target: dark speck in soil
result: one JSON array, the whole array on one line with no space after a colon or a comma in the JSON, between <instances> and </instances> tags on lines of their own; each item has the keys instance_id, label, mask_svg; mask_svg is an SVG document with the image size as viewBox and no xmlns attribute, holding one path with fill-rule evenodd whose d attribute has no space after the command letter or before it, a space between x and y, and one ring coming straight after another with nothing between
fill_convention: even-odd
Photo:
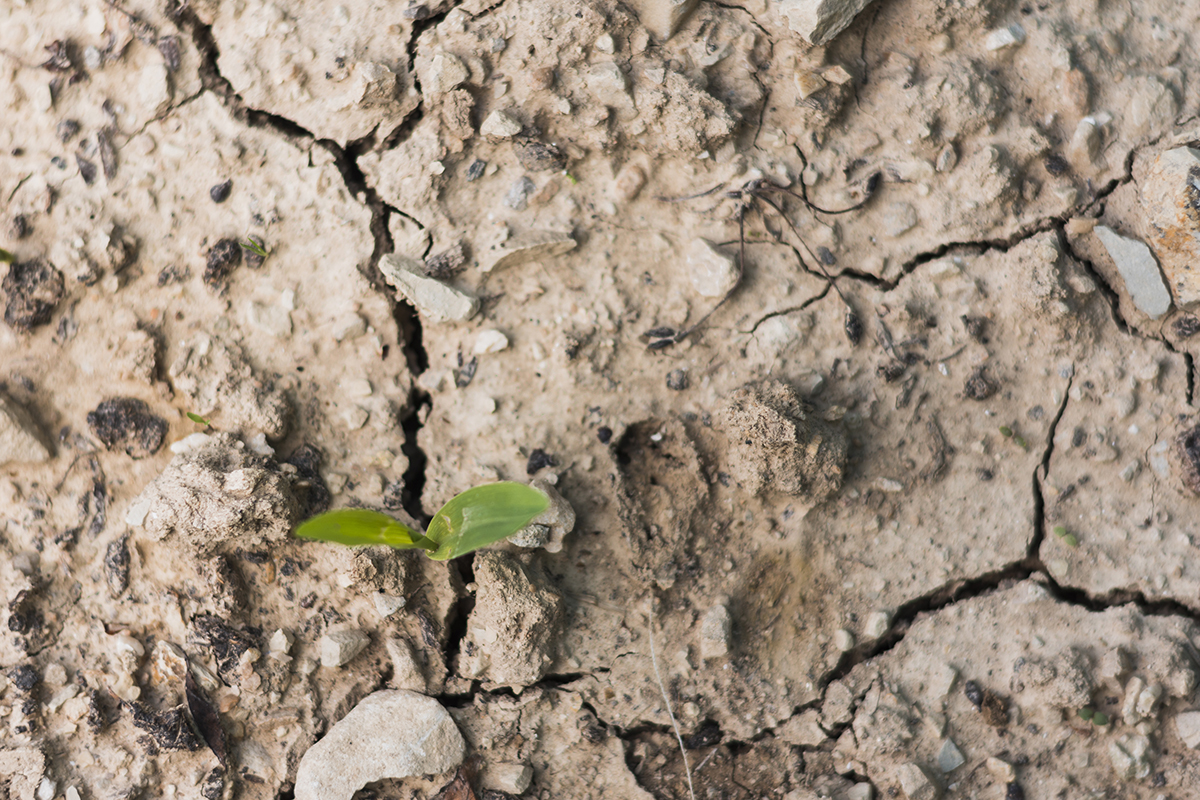
<instances>
[{"instance_id":1,"label":"dark speck in soil","mask_svg":"<svg viewBox=\"0 0 1200 800\"><path fill-rule=\"evenodd\" d=\"M120 448L133 458L142 458L157 452L162 445L168 427L166 421L152 413L144 401L134 398L113 398L105 401L87 415L87 421L94 435L109 449Z\"/></svg>"},{"instance_id":2,"label":"dark speck in soil","mask_svg":"<svg viewBox=\"0 0 1200 800\"><path fill-rule=\"evenodd\" d=\"M75 119L66 119L58 123L56 130L58 136L61 142L65 143L79 133L81 125Z\"/></svg>"},{"instance_id":3,"label":"dark speck in soil","mask_svg":"<svg viewBox=\"0 0 1200 800\"><path fill-rule=\"evenodd\" d=\"M689 383L688 378L687 371L683 369L677 369L670 372L666 377L666 384L669 389L676 391L682 391L688 388Z\"/></svg>"},{"instance_id":4,"label":"dark speck in soil","mask_svg":"<svg viewBox=\"0 0 1200 800\"><path fill-rule=\"evenodd\" d=\"M209 190L210 197L214 203L220 204L226 201L231 194L232 186L232 180L228 179L223 182L212 186Z\"/></svg>"},{"instance_id":5,"label":"dark speck in soil","mask_svg":"<svg viewBox=\"0 0 1200 800\"><path fill-rule=\"evenodd\" d=\"M463 362L461 353L459 353L459 368L456 373L455 378L455 384L457 388L466 388L470 384L474 377L478 366L478 358L474 356L467 362Z\"/></svg>"},{"instance_id":6,"label":"dark speck in soil","mask_svg":"<svg viewBox=\"0 0 1200 800\"><path fill-rule=\"evenodd\" d=\"M285 462L297 468L297 479L293 484L302 494L302 510L304 516L312 516L323 512L329 507L331 495L320 474L322 459L321 451L315 446L309 443L305 443L295 450Z\"/></svg>"},{"instance_id":7,"label":"dark speck in soil","mask_svg":"<svg viewBox=\"0 0 1200 800\"><path fill-rule=\"evenodd\" d=\"M1021 785L1015 782L1007 784L1005 795L1005 800L1025 800L1026 795Z\"/></svg>"},{"instance_id":8,"label":"dark speck in soil","mask_svg":"<svg viewBox=\"0 0 1200 800\"><path fill-rule=\"evenodd\" d=\"M155 744L160 748L167 751L178 750L197 751L202 745L194 733L183 705L172 708L160 713L154 713L138 702L122 703L122 707L130 713L133 722L136 727L150 734Z\"/></svg>"},{"instance_id":9,"label":"dark speck in soil","mask_svg":"<svg viewBox=\"0 0 1200 800\"><path fill-rule=\"evenodd\" d=\"M1200 425L1186 431L1179 435L1175 442L1176 451L1181 463L1181 478L1185 487L1195 494L1200 495Z\"/></svg>"},{"instance_id":10,"label":"dark speck in soil","mask_svg":"<svg viewBox=\"0 0 1200 800\"><path fill-rule=\"evenodd\" d=\"M987 328L987 318L980 316L973 316L963 315L960 319L969 335L978 342L983 344L987 344L986 332Z\"/></svg>"},{"instance_id":11,"label":"dark speck in soil","mask_svg":"<svg viewBox=\"0 0 1200 800\"><path fill-rule=\"evenodd\" d=\"M157 285L160 287L175 283L179 283L187 279L189 272L186 266L170 265L161 270L157 278Z\"/></svg>"},{"instance_id":12,"label":"dark speck in soil","mask_svg":"<svg viewBox=\"0 0 1200 800\"><path fill-rule=\"evenodd\" d=\"M7 233L9 238L14 241L26 238L32 231L32 225L26 215L22 214L17 214L11 218Z\"/></svg>"},{"instance_id":13,"label":"dark speck in soil","mask_svg":"<svg viewBox=\"0 0 1200 800\"><path fill-rule=\"evenodd\" d=\"M518 162L526 169L532 172L551 171L562 171L566 166L566 156L561 149L553 145L544 143L532 138L521 138L514 140L514 149Z\"/></svg>"},{"instance_id":14,"label":"dark speck in soil","mask_svg":"<svg viewBox=\"0 0 1200 800\"><path fill-rule=\"evenodd\" d=\"M25 692L31 691L36 685L40 679L37 669L31 665L26 664L13 667L8 673L8 678L18 690Z\"/></svg>"},{"instance_id":15,"label":"dark speck in soil","mask_svg":"<svg viewBox=\"0 0 1200 800\"><path fill-rule=\"evenodd\" d=\"M75 156L80 173L86 185L90 186L94 184L98 173L97 167L93 162L77 152Z\"/></svg>"},{"instance_id":16,"label":"dark speck in soil","mask_svg":"<svg viewBox=\"0 0 1200 800\"><path fill-rule=\"evenodd\" d=\"M1062 156L1055 153L1051 153L1046 156L1043 162L1046 169L1049 174L1056 177L1066 174L1070 168L1069 162Z\"/></svg>"},{"instance_id":17,"label":"dark speck in soil","mask_svg":"<svg viewBox=\"0 0 1200 800\"><path fill-rule=\"evenodd\" d=\"M477 159L468 166L466 173L466 181L473 182L482 176L487 166L487 162L481 159Z\"/></svg>"},{"instance_id":18,"label":"dark speck in soil","mask_svg":"<svg viewBox=\"0 0 1200 800\"><path fill-rule=\"evenodd\" d=\"M105 574L107 584L111 594L115 598L122 594L128 586L130 565L130 555L128 547L128 536L127 534L108 544L104 560Z\"/></svg>"},{"instance_id":19,"label":"dark speck in soil","mask_svg":"<svg viewBox=\"0 0 1200 800\"><path fill-rule=\"evenodd\" d=\"M715 745L721 741L722 733L719 724L712 720L707 720L692 734L684 738L684 744L686 748L690 750Z\"/></svg>"},{"instance_id":20,"label":"dark speck in soil","mask_svg":"<svg viewBox=\"0 0 1200 800\"><path fill-rule=\"evenodd\" d=\"M225 288L226 281L230 273L240 264L242 257L242 250L237 241L231 238L222 238L209 251L203 276L204 282L213 290L219 292Z\"/></svg>"},{"instance_id":21,"label":"dark speck in soil","mask_svg":"<svg viewBox=\"0 0 1200 800\"><path fill-rule=\"evenodd\" d=\"M62 273L42 258L12 263L7 274L0 285L7 296L5 311L5 321L13 328L24 331L49 322L54 308L63 296L64 286Z\"/></svg>"},{"instance_id":22,"label":"dark speck in soil","mask_svg":"<svg viewBox=\"0 0 1200 800\"><path fill-rule=\"evenodd\" d=\"M964 393L966 397L979 401L986 400L996 393L998 386L986 376L985 367L979 367L973 372L964 385Z\"/></svg>"},{"instance_id":23,"label":"dark speck in soil","mask_svg":"<svg viewBox=\"0 0 1200 800\"><path fill-rule=\"evenodd\" d=\"M607 426L600 426L597 430L597 439L603 444L608 444L611 440L613 433L612 429Z\"/></svg>"},{"instance_id":24,"label":"dark speck in soil","mask_svg":"<svg viewBox=\"0 0 1200 800\"><path fill-rule=\"evenodd\" d=\"M201 615L193 618L189 638L193 643L207 647L216 661L219 675L228 682L232 680L242 654L253 647L260 647L260 643L251 634L233 628L220 619L212 615Z\"/></svg>"},{"instance_id":25,"label":"dark speck in soil","mask_svg":"<svg viewBox=\"0 0 1200 800\"><path fill-rule=\"evenodd\" d=\"M1172 324L1172 329L1176 337L1182 339L1186 339L1190 338L1200 331L1200 319L1191 315L1183 315L1175 320Z\"/></svg>"},{"instance_id":26,"label":"dark speck in soil","mask_svg":"<svg viewBox=\"0 0 1200 800\"><path fill-rule=\"evenodd\" d=\"M537 448L532 451L528 458L526 468L528 475L533 475L542 469L547 467L556 466L557 462L553 455L546 453L542 448Z\"/></svg>"},{"instance_id":27,"label":"dark speck in soil","mask_svg":"<svg viewBox=\"0 0 1200 800\"><path fill-rule=\"evenodd\" d=\"M977 682L970 680L964 684L964 693L967 699L978 709L982 707L984 694L982 689Z\"/></svg>"}]
</instances>

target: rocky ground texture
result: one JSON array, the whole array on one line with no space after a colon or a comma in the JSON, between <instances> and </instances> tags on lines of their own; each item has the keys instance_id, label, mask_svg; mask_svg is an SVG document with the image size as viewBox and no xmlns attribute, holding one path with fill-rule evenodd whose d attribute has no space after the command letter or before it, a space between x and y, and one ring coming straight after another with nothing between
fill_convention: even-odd
<instances>
[{"instance_id":1,"label":"rocky ground texture","mask_svg":"<svg viewBox=\"0 0 1200 800\"><path fill-rule=\"evenodd\" d=\"M0 300L0 784L12 798L690 798L1189 798L1200 784L1200 417L1195 396L1200 294L1200 2L885 0L592 1L500 0L17 0L0 5ZM328 507L367 506L419 523L459 490L498 479L532 481L556 500L533 534L446 564L383 548L348 549L292 539L293 525Z\"/></svg>"}]
</instances>

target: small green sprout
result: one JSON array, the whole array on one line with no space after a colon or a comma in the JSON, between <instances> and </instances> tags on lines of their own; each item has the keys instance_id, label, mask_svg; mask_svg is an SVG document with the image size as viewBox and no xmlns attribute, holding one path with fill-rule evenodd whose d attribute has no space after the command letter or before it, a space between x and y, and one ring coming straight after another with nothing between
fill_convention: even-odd
<instances>
[{"instance_id":1,"label":"small green sprout","mask_svg":"<svg viewBox=\"0 0 1200 800\"><path fill-rule=\"evenodd\" d=\"M192 412L185 412L188 419L195 423L211 427L211 422L206 418Z\"/></svg>"},{"instance_id":2,"label":"small green sprout","mask_svg":"<svg viewBox=\"0 0 1200 800\"><path fill-rule=\"evenodd\" d=\"M1084 707L1077 710L1077 715L1082 719L1086 721L1091 721L1097 712L1091 707Z\"/></svg>"},{"instance_id":3,"label":"small green sprout","mask_svg":"<svg viewBox=\"0 0 1200 800\"><path fill-rule=\"evenodd\" d=\"M248 236L245 242L239 243L242 248L264 259L269 255L262 243L252 236Z\"/></svg>"},{"instance_id":4,"label":"small green sprout","mask_svg":"<svg viewBox=\"0 0 1200 800\"><path fill-rule=\"evenodd\" d=\"M1007 426L999 426L999 432L1003 437L1008 438L1012 438L1013 434L1013 430Z\"/></svg>"},{"instance_id":5,"label":"small green sprout","mask_svg":"<svg viewBox=\"0 0 1200 800\"><path fill-rule=\"evenodd\" d=\"M564 169L563 174L568 181L573 186L578 184L578 179L570 172Z\"/></svg>"},{"instance_id":6,"label":"small green sprout","mask_svg":"<svg viewBox=\"0 0 1200 800\"><path fill-rule=\"evenodd\" d=\"M7 263L12 264L15 260L15 256L10 252L1 248L0 249L0 263Z\"/></svg>"},{"instance_id":7,"label":"small green sprout","mask_svg":"<svg viewBox=\"0 0 1200 800\"><path fill-rule=\"evenodd\" d=\"M524 484L513 482L500 482L473 487L455 496L436 513L423 534L385 514L365 509L340 509L321 514L302 523L296 530L296 537L340 543L348 546L384 544L397 549L421 548L434 560L452 559L506 538L520 531L549 507L549 498L542 492Z\"/></svg>"},{"instance_id":8,"label":"small green sprout","mask_svg":"<svg viewBox=\"0 0 1200 800\"><path fill-rule=\"evenodd\" d=\"M1053 530L1054 535L1060 538L1064 537L1067 533L1067 529L1063 526L1059 525L1054 527Z\"/></svg>"},{"instance_id":9,"label":"small green sprout","mask_svg":"<svg viewBox=\"0 0 1200 800\"><path fill-rule=\"evenodd\" d=\"M1094 725L1101 727L1107 726L1110 720L1107 715L1098 711L1090 718Z\"/></svg>"},{"instance_id":10,"label":"small green sprout","mask_svg":"<svg viewBox=\"0 0 1200 800\"><path fill-rule=\"evenodd\" d=\"M1062 541L1068 546L1072 548L1077 548L1079 545L1079 541L1077 537L1073 534L1068 533L1062 537Z\"/></svg>"},{"instance_id":11,"label":"small green sprout","mask_svg":"<svg viewBox=\"0 0 1200 800\"><path fill-rule=\"evenodd\" d=\"M1026 440L1022 437L1016 434L1013 439L1014 443L1018 446L1024 450L1028 450L1028 444Z\"/></svg>"}]
</instances>

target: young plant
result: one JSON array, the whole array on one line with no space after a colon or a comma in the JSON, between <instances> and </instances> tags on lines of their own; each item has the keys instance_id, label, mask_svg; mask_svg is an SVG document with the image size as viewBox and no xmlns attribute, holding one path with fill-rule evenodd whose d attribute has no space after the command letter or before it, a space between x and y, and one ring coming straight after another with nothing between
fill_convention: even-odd
<instances>
[{"instance_id":1,"label":"young plant","mask_svg":"<svg viewBox=\"0 0 1200 800\"><path fill-rule=\"evenodd\" d=\"M549 507L549 498L539 490L517 482L499 482L474 487L455 496L434 515L426 531L422 533L385 514L365 509L341 509L327 512L305 521L296 529L296 536L306 539L334 542L349 546L385 544L396 549L422 548L431 559L443 561L461 556L506 538L521 530Z\"/></svg>"}]
</instances>

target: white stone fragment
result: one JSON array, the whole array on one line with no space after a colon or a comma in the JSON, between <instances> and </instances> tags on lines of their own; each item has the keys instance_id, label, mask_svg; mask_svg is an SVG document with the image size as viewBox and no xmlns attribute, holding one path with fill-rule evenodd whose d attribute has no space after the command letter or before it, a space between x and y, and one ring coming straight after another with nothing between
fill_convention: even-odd
<instances>
[{"instance_id":1,"label":"white stone fragment","mask_svg":"<svg viewBox=\"0 0 1200 800\"><path fill-rule=\"evenodd\" d=\"M439 94L447 92L466 82L470 75L469 69L462 59L452 53L438 52L430 59L429 67L422 79L422 90L431 94Z\"/></svg>"},{"instance_id":2,"label":"white stone fragment","mask_svg":"<svg viewBox=\"0 0 1200 800\"><path fill-rule=\"evenodd\" d=\"M532 780L532 769L529 765L514 763L489 763L484 766L480 776L480 781L484 789L502 792L515 796L523 794L530 785Z\"/></svg>"},{"instance_id":3,"label":"white stone fragment","mask_svg":"<svg viewBox=\"0 0 1200 800\"><path fill-rule=\"evenodd\" d=\"M1127 781L1139 780L1148 776L1152 768L1149 758L1149 739L1143 735L1135 734L1125 734L1108 744L1108 752L1114 770L1120 780Z\"/></svg>"},{"instance_id":4,"label":"white stone fragment","mask_svg":"<svg viewBox=\"0 0 1200 800\"><path fill-rule=\"evenodd\" d=\"M837 629L833 635L833 643L836 649L842 652L847 652L855 647L856 642L853 633L845 629Z\"/></svg>"},{"instance_id":5,"label":"white stone fragment","mask_svg":"<svg viewBox=\"0 0 1200 800\"><path fill-rule=\"evenodd\" d=\"M288 655L294 642L294 636L287 630L280 628L273 633L268 642L268 656L275 658Z\"/></svg>"},{"instance_id":6,"label":"white stone fragment","mask_svg":"<svg viewBox=\"0 0 1200 800\"><path fill-rule=\"evenodd\" d=\"M690 244L685 254L685 262L694 288L701 296L718 298L723 296L733 288L739 278L739 272L736 259L717 250L711 241L701 238L696 238Z\"/></svg>"},{"instance_id":7,"label":"white stone fragment","mask_svg":"<svg viewBox=\"0 0 1200 800\"><path fill-rule=\"evenodd\" d=\"M32 418L26 411L0 392L0 464L12 462L43 462L50 457L49 449L42 443L40 432Z\"/></svg>"},{"instance_id":8,"label":"white stone fragment","mask_svg":"<svg viewBox=\"0 0 1200 800\"><path fill-rule=\"evenodd\" d=\"M355 658L369 644L370 640L367 634L357 629L344 629L331 632L322 637L319 644L321 665L330 668L334 668L343 666Z\"/></svg>"},{"instance_id":9,"label":"white stone fragment","mask_svg":"<svg viewBox=\"0 0 1200 800\"><path fill-rule=\"evenodd\" d=\"M406 606L406 598L402 596L388 594L383 592L377 592L372 597L373 604L378 614L383 618L389 617Z\"/></svg>"},{"instance_id":10,"label":"white stone fragment","mask_svg":"<svg viewBox=\"0 0 1200 800\"><path fill-rule=\"evenodd\" d=\"M487 354L500 352L506 349L509 345L509 338L502 332L495 329L487 329L482 331L477 335L473 349L474 354Z\"/></svg>"},{"instance_id":11,"label":"white stone fragment","mask_svg":"<svg viewBox=\"0 0 1200 800\"><path fill-rule=\"evenodd\" d=\"M370 694L303 755L297 770L294 793L295 800L348 800L367 783L416 775L438 775L451 771L463 761L465 744L452 718L436 700L414 692L399 690L384 690Z\"/></svg>"},{"instance_id":12,"label":"white stone fragment","mask_svg":"<svg viewBox=\"0 0 1200 800\"><path fill-rule=\"evenodd\" d=\"M382 258L379 265L386 281L396 289L399 295L413 304L422 315L434 321L456 320L461 321L469 319L477 313L480 303L477 298L424 275L421 263L416 260L390 253Z\"/></svg>"},{"instance_id":13,"label":"white stone fragment","mask_svg":"<svg viewBox=\"0 0 1200 800\"><path fill-rule=\"evenodd\" d=\"M348 313L336 319L331 327L331 334L335 341L340 342L349 339L357 338L365 333L367 325L363 317L355 313Z\"/></svg>"},{"instance_id":14,"label":"white stone fragment","mask_svg":"<svg viewBox=\"0 0 1200 800\"><path fill-rule=\"evenodd\" d=\"M723 604L718 604L710 609L704 616L701 622L700 633L700 646L701 656L704 661L723 657L728 655L731 635L732 621L727 607Z\"/></svg>"},{"instance_id":15,"label":"white stone fragment","mask_svg":"<svg viewBox=\"0 0 1200 800\"><path fill-rule=\"evenodd\" d=\"M504 139L511 138L519 133L522 129L521 123L509 114L501 110L497 110L489 114L480 127L480 133L486 136Z\"/></svg>"},{"instance_id":16,"label":"white stone fragment","mask_svg":"<svg viewBox=\"0 0 1200 800\"><path fill-rule=\"evenodd\" d=\"M864 629L864 634L870 638L878 638L886 634L890 627L891 621L891 614L883 610L877 610L869 614L866 621Z\"/></svg>"},{"instance_id":17,"label":"white stone fragment","mask_svg":"<svg viewBox=\"0 0 1200 800\"><path fill-rule=\"evenodd\" d=\"M1158 319L1171 308L1171 297L1155 259L1149 247L1141 241L1121 236L1106 226L1097 225L1094 231L1116 265L1135 306L1153 319Z\"/></svg>"},{"instance_id":18,"label":"white stone fragment","mask_svg":"<svg viewBox=\"0 0 1200 800\"><path fill-rule=\"evenodd\" d=\"M800 35L812 45L823 45L850 25L856 15L868 5L871 0L784 0L779 5L779 13L786 18L789 28Z\"/></svg>"},{"instance_id":19,"label":"white stone fragment","mask_svg":"<svg viewBox=\"0 0 1200 800\"><path fill-rule=\"evenodd\" d=\"M1022 26L1015 23L1007 27L993 30L989 32L985 40L985 48L990 51L996 51L1023 43L1026 37L1026 32Z\"/></svg>"},{"instance_id":20,"label":"white stone fragment","mask_svg":"<svg viewBox=\"0 0 1200 800\"><path fill-rule=\"evenodd\" d=\"M966 762L966 758L956 744L952 739L946 739L943 744L939 752L937 759L939 769L944 773L949 773L961 766Z\"/></svg>"},{"instance_id":21,"label":"white stone fragment","mask_svg":"<svg viewBox=\"0 0 1200 800\"><path fill-rule=\"evenodd\" d=\"M674 34L697 6L699 0L636 0L635 4L641 23L661 41L666 41Z\"/></svg>"},{"instance_id":22,"label":"white stone fragment","mask_svg":"<svg viewBox=\"0 0 1200 800\"><path fill-rule=\"evenodd\" d=\"M1200 747L1200 711L1188 711L1177 714L1174 719L1177 733L1186 746L1194 750Z\"/></svg>"},{"instance_id":23,"label":"white stone fragment","mask_svg":"<svg viewBox=\"0 0 1200 800\"><path fill-rule=\"evenodd\" d=\"M897 768L897 778L903 791L909 800L937 800L942 794L941 786L935 783L920 765L909 761Z\"/></svg>"},{"instance_id":24,"label":"white stone fragment","mask_svg":"<svg viewBox=\"0 0 1200 800\"><path fill-rule=\"evenodd\" d=\"M393 673L389 685L394 688L422 693L427 692L427 683L410 644L407 639L397 636L387 638L386 648L393 665Z\"/></svg>"}]
</instances>

